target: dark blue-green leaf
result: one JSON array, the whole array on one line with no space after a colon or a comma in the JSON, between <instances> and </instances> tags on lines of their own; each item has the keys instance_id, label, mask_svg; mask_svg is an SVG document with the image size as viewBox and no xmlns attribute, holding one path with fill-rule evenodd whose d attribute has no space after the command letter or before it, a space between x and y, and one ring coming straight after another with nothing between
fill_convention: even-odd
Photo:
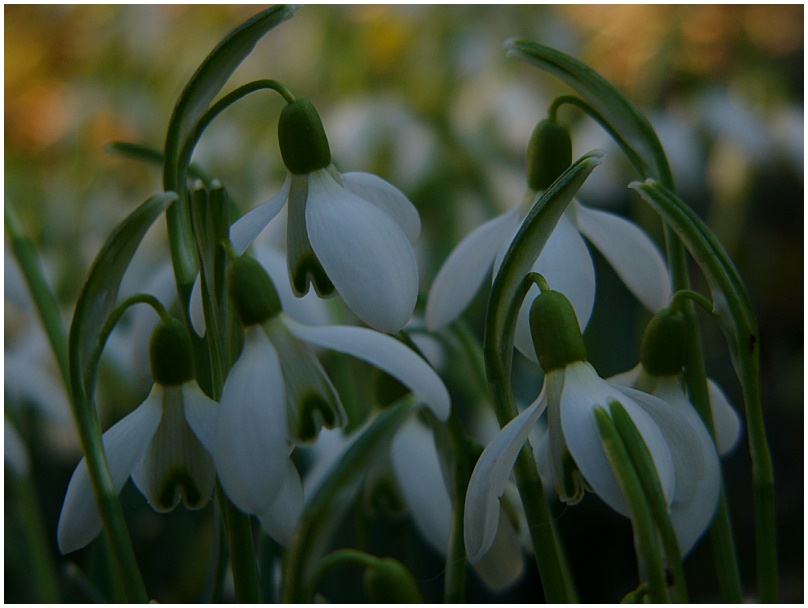
<instances>
[{"instance_id":1,"label":"dark blue-green leaf","mask_svg":"<svg viewBox=\"0 0 808 608\"><path fill-rule=\"evenodd\" d=\"M91 387L94 382L95 370L88 368L89 362L99 360L95 351L100 348L99 337L103 326L115 306L121 282L134 254L147 231L153 223L177 197L174 192L153 195L128 216L110 235L94 261L87 280L78 298L69 335L69 345L71 376L74 391L80 391L86 397L91 396Z\"/></svg>"}]
</instances>

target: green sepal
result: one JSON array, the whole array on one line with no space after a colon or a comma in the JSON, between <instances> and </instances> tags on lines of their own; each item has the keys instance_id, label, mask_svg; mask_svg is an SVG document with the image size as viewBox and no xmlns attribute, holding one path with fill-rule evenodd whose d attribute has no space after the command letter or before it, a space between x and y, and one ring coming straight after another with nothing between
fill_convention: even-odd
<instances>
[{"instance_id":1,"label":"green sepal","mask_svg":"<svg viewBox=\"0 0 808 608\"><path fill-rule=\"evenodd\" d=\"M672 184L671 172L662 146L651 124L626 96L600 75L580 61L552 48L528 41L515 40L507 42L508 55L517 57L556 76L573 88L595 111L592 115L611 135L643 177L653 177L667 184Z\"/></svg>"},{"instance_id":2,"label":"green sepal","mask_svg":"<svg viewBox=\"0 0 808 608\"><path fill-rule=\"evenodd\" d=\"M258 261L248 256L242 256L232 262L227 271L227 289L230 300L242 325L246 327L262 323L277 316L282 310L281 302L274 284L272 280Z\"/></svg>"},{"instance_id":3,"label":"green sepal","mask_svg":"<svg viewBox=\"0 0 808 608\"><path fill-rule=\"evenodd\" d=\"M331 163L331 153L326 133L319 115L309 100L304 98L299 98L282 109L278 124L278 133L280 150L285 166L291 173L300 175L305 174L328 167Z\"/></svg>"},{"instance_id":4,"label":"green sepal","mask_svg":"<svg viewBox=\"0 0 808 608\"><path fill-rule=\"evenodd\" d=\"M195 378L193 351L191 340L187 330L183 323L173 317L158 322L152 332L149 345L150 363L153 377L156 383L166 386L181 385Z\"/></svg>"},{"instance_id":5,"label":"green sepal","mask_svg":"<svg viewBox=\"0 0 808 608\"><path fill-rule=\"evenodd\" d=\"M572 144L569 129L564 123L551 119L546 119L539 122L532 132L528 145L526 162L527 180L529 188L535 191L541 191L547 189L572 163Z\"/></svg>"},{"instance_id":6,"label":"green sepal","mask_svg":"<svg viewBox=\"0 0 808 608\"><path fill-rule=\"evenodd\" d=\"M674 312L669 307L662 310L653 317L647 326L642 339L640 360L646 372L655 376L667 376L680 374L685 363L687 347L687 322L685 316L679 311Z\"/></svg>"},{"instance_id":7,"label":"green sepal","mask_svg":"<svg viewBox=\"0 0 808 608\"><path fill-rule=\"evenodd\" d=\"M405 566L395 559L387 557L378 559L375 563L366 568L363 578L364 588L369 602L375 604L406 604L423 603L423 597L412 576Z\"/></svg>"},{"instance_id":8,"label":"green sepal","mask_svg":"<svg viewBox=\"0 0 808 608\"><path fill-rule=\"evenodd\" d=\"M545 372L563 368L574 362L587 360L586 350L575 311L566 296L557 291L550 290L541 293L536 297L531 306L529 316L532 339L539 363Z\"/></svg>"}]
</instances>

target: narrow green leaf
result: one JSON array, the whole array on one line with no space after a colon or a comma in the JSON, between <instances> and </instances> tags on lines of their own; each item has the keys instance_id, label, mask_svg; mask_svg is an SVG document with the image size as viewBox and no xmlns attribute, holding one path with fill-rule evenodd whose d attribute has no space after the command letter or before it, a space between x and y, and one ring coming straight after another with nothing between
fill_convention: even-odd
<instances>
[{"instance_id":1,"label":"narrow green leaf","mask_svg":"<svg viewBox=\"0 0 808 608\"><path fill-rule=\"evenodd\" d=\"M607 129L613 136L620 134L615 139L624 149L633 163L639 164L638 169L644 178L653 177L672 187L672 177L664 151L650 123L626 96L600 75L580 61L554 49L532 42L520 40L512 40L505 44L509 56L517 57L553 74L568 84L596 111Z\"/></svg>"},{"instance_id":2,"label":"narrow green leaf","mask_svg":"<svg viewBox=\"0 0 808 608\"><path fill-rule=\"evenodd\" d=\"M273 28L292 17L297 10L297 6L277 5L263 11L241 24L223 39L205 59L187 84L176 104L169 125L165 149L165 162L164 185L167 190L179 191L180 183L184 178L184 168L176 166L183 141L193 130L196 124L234 71L249 54L260 39Z\"/></svg>"},{"instance_id":3,"label":"narrow green leaf","mask_svg":"<svg viewBox=\"0 0 808 608\"><path fill-rule=\"evenodd\" d=\"M95 353L99 346L99 338L103 326L116 303L120 284L133 256L145 234L153 223L177 197L174 192L153 195L127 217L110 235L93 263L87 280L79 296L71 325L69 343L71 376L74 391L81 391L84 396L91 396L96 370L87 367L88 362L99 360Z\"/></svg>"},{"instance_id":4,"label":"narrow green leaf","mask_svg":"<svg viewBox=\"0 0 808 608\"><path fill-rule=\"evenodd\" d=\"M281 587L281 601L285 603L307 603L312 601L313 585L321 560L333 533L342 522L342 516L356 494L370 463L378 459L387 450L395 432L416 408L418 402L409 394L379 414L353 441L308 503L284 559Z\"/></svg>"},{"instance_id":5,"label":"narrow green leaf","mask_svg":"<svg viewBox=\"0 0 808 608\"><path fill-rule=\"evenodd\" d=\"M634 181L628 186L635 190L663 219L676 233L704 273L711 290L714 307L730 345L730 350L737 372L747 365L742 362L757 356L758 332L756 320L751 301L733 263L724 248L698 216L687 205L661 184L650 179L642 183Z\"/></svg>"}]
</instances>

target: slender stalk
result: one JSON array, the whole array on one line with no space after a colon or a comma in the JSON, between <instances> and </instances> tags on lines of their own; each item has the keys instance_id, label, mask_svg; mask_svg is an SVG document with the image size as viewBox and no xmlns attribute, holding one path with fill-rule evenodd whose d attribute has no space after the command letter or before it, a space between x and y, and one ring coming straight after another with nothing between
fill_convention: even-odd
<instances>
[{"instance_id":1,"label":"slender stalk","mask_svg":"<svg viewBox=\"0 0 808 608\"><path fill-rule=\"evenodd\" d=\"M643 491L640 479L614 421L603 408L597 407L595 411L595 419L604 449L631 509L631 518L643 562L648 572L649 591L651 603L666 603L670 601L666 581L665 569L657 539L657 532L654 525L652 513Z\"/></svg>"},{"instance_id":2,"label":"slender stalk","mask_svg":"<svg viewBox=\"0 0 808 608\"><path fill-rule=\"evenodd\" d=\"M251 519L235 507L226 496L217 480L216 489L216 496L222 509L230 551L230 557L236 595L238 603L261 603L259 580L255 554Z\"/></svg>"},{"instance_id":3,"label":"slender stalk","mask_svg":"<svg viewBox=\"0 0 808 608\"><path fill-rule=\"evenodd\" d=\"M446 569L444 585L444 603L451 604L463 603L465 596L466 573L467 571L463 527L466 489L471 475L470 459L467 442L455 410L453 409L447 424L451 444L452 464L452 517L450 533L450 540L446 560Z\"/></svg>"}]
</instances>

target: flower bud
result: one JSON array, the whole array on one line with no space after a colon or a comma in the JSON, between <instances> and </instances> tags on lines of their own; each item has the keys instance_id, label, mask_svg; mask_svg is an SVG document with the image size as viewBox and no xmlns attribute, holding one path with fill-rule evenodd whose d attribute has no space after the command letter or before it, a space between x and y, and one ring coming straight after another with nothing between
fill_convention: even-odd
<instances>
[{"instance_id":1,"label":"flower bud","mask_svg":"<svg viewBox=\"0 0 808 608\"><path fill-rule=\"evenodd\" d=\"M683 313L666 308L655 315L649 323L644 333L641 345L641 362L643 367L648 374L656 376L665 376L679 374L684 365L686 355L687 323Z\"/></svg>"},{"instance_id":2,"label":"flower bud","mask_svg":"<svg viewBox=\"0 0 808 608\"><path fill-rule=\"evenodd\" d=\"M572 145L569 130L563 123L550 119L545 119L538 123L530 137L527 152L527 176L528 186L533 190L538 191L547 189L572 163Z\"/></svg>"},{"instance_id":3,"label":"flower bud","mask_svg":"<svg viewBox=\"0 0 808 608\"><path fill-rule=\"evenodd\" d=\"M422 595L410 573L400 562L392 558L381 558L372 565L367 567L364 574L364 585L368 601L374 604L404 604L423 603Z\"/></svg>"},{"instance_id":4,"label":"flower bud","mask_svg":"<svg viewBox=\"0 0 808 608\"><path fill-rule=\"evenodd\" d=\"M287 169L294 174L306 174L328 167L331 163L331 155L328 140L321 119L311 103L306 98L298 98L283 109L279 118L278 129L279 143L283 161Z\"/></svg>"},{"instance_id":5,"label":"flower bud","mask_svg":"<svg viewBox=\"0 0 808 608\"><path fill-rule=\"evenodd\" d=\"M282 308L278 294L273 282L259 262L249 256L242 256L232 262L227 272L227 287L229 296L240 322L245 326L256 325L274 317L281 312Z\"/></svg>"},{"instance_id":6,"label":"flower bud","mask_svg":"<svg viewBox=\"0 0 808 608\"><path fill-rule=\"evenodd\" d=\"M586 351L576 314L569 300L560 292L549 290L541 293L532 303L529 317L532 337L538 360L545 372L563 368L576 361L587 361Z\"/></svg>"},{"instance_id":7,"label":"flower bud","mask_svg":"<svg viewBox=\"0 0 808 608\"><path fill-rule=\"evenodd\" d=\"M195 379L194 361L191 340L186 328L178 319L170 318L159 321L152 332L149 347L151 370L155 382L164 386L180 385Z\"/></svg>"}]
</instances>

